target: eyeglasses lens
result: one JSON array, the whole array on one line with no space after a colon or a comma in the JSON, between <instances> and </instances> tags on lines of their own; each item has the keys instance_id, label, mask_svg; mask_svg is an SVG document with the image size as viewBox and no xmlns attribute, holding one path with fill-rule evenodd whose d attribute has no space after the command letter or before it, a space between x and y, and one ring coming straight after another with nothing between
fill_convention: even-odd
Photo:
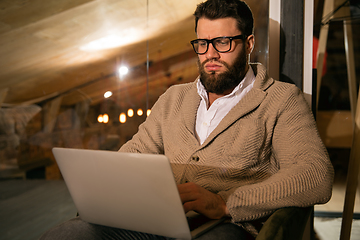
<instances>
[{"instance_id":1,"label":"eyeglasses lens","mask_svg":"<svg viewBox=\"0 0 360 240\"><path fill-rule=\"evenodd\" d=\"M215 44L215 49L216 47L217 51L221 52L225 52L230 50L230 39L228 38L218 38L213 41L213 44Z\"/></svg>"},{"instance_id":2,"label":"eyeglasses lens","mask_svg":"<svg viewBox=\"0 0 360 240\"><path fill-rule=\"evenodd\" d=\"M212 40L211 43L212 43L214 48L219 52L226 52L230 50L230 39L226 37L221 37L223 38L217 38ZM197 54L202 54L206 53L208 49L208 45L210 41L202 40L197 40L192 42L194 49L195 50Z\"/></svg>"}]
</instances>

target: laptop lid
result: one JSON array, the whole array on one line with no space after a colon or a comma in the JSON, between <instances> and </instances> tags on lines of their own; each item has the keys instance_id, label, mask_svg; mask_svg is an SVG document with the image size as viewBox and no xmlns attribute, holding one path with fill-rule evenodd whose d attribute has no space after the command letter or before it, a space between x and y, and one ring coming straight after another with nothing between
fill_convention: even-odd
<instances>
[{"instance_id":1,"label":"laptop lid","mask_svg":"<svg viewBox=\"0 0 360 240\"><path fill-rule=\"evenodd\" d=\"M111 151L57 148L53 148L53 153L80 216L83 220L92 223L113 227L182 239L192 239L186 218L169 161L166 155L125 153Z\"/></svg>"}]
</instances>

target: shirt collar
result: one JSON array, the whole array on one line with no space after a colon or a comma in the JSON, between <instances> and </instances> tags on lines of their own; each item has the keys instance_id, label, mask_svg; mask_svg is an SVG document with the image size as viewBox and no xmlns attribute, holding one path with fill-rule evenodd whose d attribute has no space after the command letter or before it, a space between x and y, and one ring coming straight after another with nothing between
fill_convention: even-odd
<instances>
[{"instance_id":1,"label":"shirt collar","mask_svg":"<svg viewBox=\"0 0 360 240\"><path fill-rule=\"evenodd\" d=\"M255 80L255 76L253 70L251 66L249 66L248 70L245 76L241 82L237 85L231 93L222 97L223 98L228 98L233 96L238 93L241 93L243 89L244 89L248 86ZM208 95L206 90L202 83L201 84L200 78L198 78L197 83L197 91L200 97L208 103Z\"/></svg>"}]
</instances>

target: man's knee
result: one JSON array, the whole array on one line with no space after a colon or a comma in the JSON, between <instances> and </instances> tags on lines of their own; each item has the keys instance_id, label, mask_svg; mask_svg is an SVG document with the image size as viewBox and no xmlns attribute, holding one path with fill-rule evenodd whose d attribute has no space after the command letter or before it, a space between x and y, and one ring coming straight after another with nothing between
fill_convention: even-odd
<instances>
[{"instance_id":1,"label":"man's knee","mask_svg":"<svg viewBox=\"0 0 360 240\"><path fill-rule=\"evenodd\" d=\"M241 227L231 223L225 223L217 226L213 229L198 238L200 240L216 240L229 239L250 240L254 240L254 238L242 228Z\"/></svg>"},{"instance_id":2,"label":"man's knee","mask_svg":"<svg viewBox=\"0 0 360 240\"><path fill-rule=\"evenodd\" d=\"M46 232L41 236L40 240L44 240L69 239L96 239L96 237L99 233L97 232L101 231L97 226L86 222L77 217L56 226Z\"/></svg>"}]
</instances>

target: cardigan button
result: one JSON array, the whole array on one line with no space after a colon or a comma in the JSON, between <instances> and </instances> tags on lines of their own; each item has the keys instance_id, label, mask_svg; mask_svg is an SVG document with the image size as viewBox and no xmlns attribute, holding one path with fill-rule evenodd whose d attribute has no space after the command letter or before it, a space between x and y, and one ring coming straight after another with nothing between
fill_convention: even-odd
<instances>
[{"instance_id":1,"label":"cardigan button","mask_svg":"<svg viewBox=\"0 0 360 240\"><path fill-rule=\"evenodd\" d=\"M199 157L197 156L192 156L192 160L198 162L199 161Z\"/></svg>"}]
</instances>

